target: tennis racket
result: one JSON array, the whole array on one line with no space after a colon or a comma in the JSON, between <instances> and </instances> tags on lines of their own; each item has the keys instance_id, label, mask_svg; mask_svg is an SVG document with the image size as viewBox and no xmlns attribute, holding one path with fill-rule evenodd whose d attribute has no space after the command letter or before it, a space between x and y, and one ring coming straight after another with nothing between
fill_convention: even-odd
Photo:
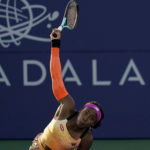
<instances>
[{"instance_id":1,"label":"tennis racket","mask_svg":"<svg viewBox=\"0 0 150 150\"><path fill-rule=\"evenodd\" d=\"M79 6L76 0L70 0L67 5L65 9L64 16L62 20L61 24L58 28L58 30L62 31L64 28L71 30L73 30L77 24L79 12ZM54 33L53 36L56 37L57 37L57 34Z\"/></svg>"}]
</instances>

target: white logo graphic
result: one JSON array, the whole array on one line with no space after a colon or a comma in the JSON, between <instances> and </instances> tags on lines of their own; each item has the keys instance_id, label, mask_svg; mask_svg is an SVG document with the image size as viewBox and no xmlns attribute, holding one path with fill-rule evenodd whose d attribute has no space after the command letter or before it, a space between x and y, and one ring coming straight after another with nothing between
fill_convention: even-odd
<instances>
[{"instance_id":1,"label":"white logo graphic","mask_svg":"<svg viewBox=\"0 0 150 150\"><path fill-rule=\"evenodd\" d=\"M4 48L8 48L9 47L11 43L13 43L18 46L21 44L21 40L24 38L37 41L44 42L48 42L51 40L48 38L40 37L32 35L29 35L30 32L32 28L42 23L47 20L47 21L51 22L57 19L59 15L59 12L57 11L52 12L54 13L47 13L47 9L45 6L41 5L30 5L28 1L26 0L0 0L0 46L1 44ZM48 23L44 26L47 26L47 28L51 28L51 23ZM43 30L39 31L42 32L42 31Z\"/></svg>"}]
</instances>

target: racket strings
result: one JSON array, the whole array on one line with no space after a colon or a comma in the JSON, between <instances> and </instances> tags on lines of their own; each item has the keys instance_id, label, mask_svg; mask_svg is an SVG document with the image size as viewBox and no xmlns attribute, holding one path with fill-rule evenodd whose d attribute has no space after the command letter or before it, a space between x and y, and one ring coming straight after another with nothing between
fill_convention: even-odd
<instances>
[{"instance_id":1,"label":"racket strings","mask_svg":"<svg viewBox=\"0 0 150 150\"><path fill-rule=\"evenodd\" d=\"M75 26L77 21L78 15L78 11L77 2L76 4L73 0L73 2L71 2L68 6L66 13L66 16L65 16L67 20L67 24L72 30Z\"/></svg>"}]
</instances>

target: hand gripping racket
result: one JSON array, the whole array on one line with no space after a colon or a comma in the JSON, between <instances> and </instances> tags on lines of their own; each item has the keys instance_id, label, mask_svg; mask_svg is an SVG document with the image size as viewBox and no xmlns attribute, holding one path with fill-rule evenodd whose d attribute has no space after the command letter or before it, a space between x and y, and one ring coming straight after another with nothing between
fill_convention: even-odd
<instances>
[{"instance_id":1,"label":"hand gripping racket","mask_svg":"<svg viewBox=\"0 0 150 150\"><path fill-rule=\"evenodd\" d=\"M65 10L63 19L61 24L58 28L58 30L62 31L65 27L66 28L70 30L73 30L77 24L79 12L79 6L76 0L70 0L67 5ZM53 36L56 37L57 37L57 34L54 33Z\"/></svg>"}]
</instances>

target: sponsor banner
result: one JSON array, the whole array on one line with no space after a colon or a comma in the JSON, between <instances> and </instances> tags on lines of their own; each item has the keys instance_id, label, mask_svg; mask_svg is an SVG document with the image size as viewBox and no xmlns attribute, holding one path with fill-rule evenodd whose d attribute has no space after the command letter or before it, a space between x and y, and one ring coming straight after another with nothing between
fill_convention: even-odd
<instances>
[{"instance_id":1,"label":"sponsor banner","mask_svg":"<svg viewBox=\"0 0 150 150\"><path fill-rule=\"evenodd\" d=\"M66 52L62 49L61 53L62 71L62 75L67 89L70 94L75 100L77 109L80 110L85 102L95 100L99 102L102 106L105 114L105 118L100 129L94 130L94 138L150 138L150 129L149 131L150 122L149 118L150 114L149 105L150 107L150 96L149 92L150 86L150 74L148 65L149 63L150 53L111 53L89 52ZM51 87L51 80L49 70L49 53L42 53L39 52L35 53L1 53L0 58L0 121L1 119L0 128L0 138L33 138L37 133L42 132L44 128L52 118L58 106L58 102L54 98Z\"/></svg>"}]
</instances>

